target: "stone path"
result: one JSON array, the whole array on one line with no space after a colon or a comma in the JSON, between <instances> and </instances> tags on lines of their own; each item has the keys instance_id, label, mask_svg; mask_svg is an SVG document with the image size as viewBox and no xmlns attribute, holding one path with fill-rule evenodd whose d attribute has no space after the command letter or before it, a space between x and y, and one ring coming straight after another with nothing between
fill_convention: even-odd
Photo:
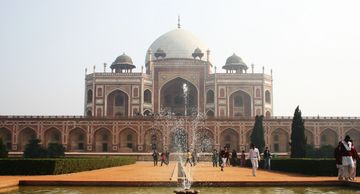
<instances>
[{"instance_id":1,"label":"stone path","mask_svg":"<svg viewBox=\"0 0 360 194\"><path fill-rule=\"evenodd\" d=\"M171 162L168 166L158 166L154 167L152 162L137 162L136 164L84 172L60 175L42 176L0 176L0 187L18 186L20 180L20 185L118 185L122 186L159 185L177 186L177 166L175 162ZM334 177L318 177L287 173L283 173L271 171L258 170L256 177L252 176L252 172L250 168L226 167L223 173L219 168L213 168L210 162L198 163L195 167L185 167L190 171L195 185L207 184L208 185L215 184L219 186L224 185L242 186L255 185L269 185L274 184L278 185L315 184L325 184L329 185L336 184L342 184ZM359 178L356 183L351 183L360 186Z\"/></svg>"}]
</instances>

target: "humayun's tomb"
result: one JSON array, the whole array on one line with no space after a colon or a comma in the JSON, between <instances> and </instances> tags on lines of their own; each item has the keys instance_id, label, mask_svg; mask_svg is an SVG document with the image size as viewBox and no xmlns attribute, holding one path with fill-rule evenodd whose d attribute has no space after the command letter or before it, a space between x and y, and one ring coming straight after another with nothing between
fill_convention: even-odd
<instances>
[{"instance_id":1,"label":"humayun's tomb","mask_svg":"<svg viewBox=\"0 0 360 194\"><path fill-rule=\"evenodd\" d=\"M149 152L153 149L173 149L174 135L170 128L176 126L177 119L168 119L157 116L169 112L173 114L173 118L181 118L183 122L182 132L188 139L193 138L188 131L192 126L192 121L187 119L194 113L202 113L204 119L197 123L198 133L201 141L196 149L207 152L225 145L238 151L249 148L251 131L254 125L255 115L264 115L265 143L274 152L288 152L291 129L292 117L285 117L273 116L273 96L272 73L266 74L264 69L259 73L254 72L254 65L248 66L239 56L230 53L223 66L224 73L218 73L213 65L209 48L193 34L183 29L178 24L178 28L164 34L154 41L146 52L145 63L145 68L141 67L141 72L133 72L135 65L130 57L125 54L119 55L110 66L111 71L106 69L106 63L102 72L86 73L85 82L84 116L0 116L0 135L10 151L23 151L30 138L39 138L45 147L51 142L62 143L68 152ZM360 151L360 117L319 117L304 117L305 123L307 142L317 147L324 145L330 145L334 146L346 135L350 135ZM184 100L184 83L188 91L187 101Z\"/></svg>"}]
</instances>

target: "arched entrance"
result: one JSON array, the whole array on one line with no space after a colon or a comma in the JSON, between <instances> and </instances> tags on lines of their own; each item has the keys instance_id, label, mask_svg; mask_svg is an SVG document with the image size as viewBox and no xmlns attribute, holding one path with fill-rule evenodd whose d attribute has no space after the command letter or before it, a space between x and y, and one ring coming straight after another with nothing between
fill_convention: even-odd
<instances>
[{"instance_id":1,"label":"arched entrance","mask_svg":"<svg viewBox=\"0 0 360 194\"><path fill-rule=\"evenodd\" d=\"M61 136L61 132L58 129L54 128L50 128L45 131L45 134L43 144L45 147L49 147L47 146L51 143L56 143L61 144L62 140Z\"/></svg>"},{"instance_id":2,"label":"arched entrance","mask_svg":"<svg viewBox=\"0 0 360 194\"><path fill-rule=\"evenodd\" d=\"M271 137L271 145L270 150L272 150L274 152L288 152L289 148L289 135L285 130L281 129L276 129L276 130L272 132Z\"/></svg>"},{"instance_id":3,"label":"arched entrance","mask_svg":"<svg viewBox=\"0 0 360 194\"><path fill-rule=\"evenodd\" d=\"M19 144L18 150L20 151L24 151L26 146L29 142L31 139L35 139L37 138L35 130L34 130L31 128L26 128L22 130L21 130L18 137L18 146Z\"/></svg>"},{"instance_id":4,"label":"arched entrance","mask_svg":"<svg viewBox=\"0 0 360 194\"><path fill-rule=\"evenodd\" d=\"M338 137L337 133L333 130L329 129L325 129L325 130L321 132L320 139L320 144L321 146L328 145L335 147L338 145Z\"/></svg>"},{"instance_id":5,"label":"arched entrance","mask_svg":"<svg viewBox=\"0 0 360 194\"><path fill-rule=\"evenodd\" d=\"M195 149L197 149L197 152L212 152L214 147L214 137L213 133L209 130L205 128L201 128L201 129L196 130L195 139Z\"/></svg>"},{"instance_id":6,"label":"arched entrance","mask_svg":"<svg viewBox=\"0 0 360 194\"><path fill-rule=\"evenodd\" d=\"M10 130L6 128L0 128L0 139L2 139L3 143L4 144L5 144L8 150L11 150L12 144L12 134Z\"/></svg>"},{"instance_id":7,"label":"arched entrance","mask_svg":"<svg viewBox=\"0 0 360 194\"><path fill-rule=\"evenodd\" d=\"M147 130L145 136L145 148L144 148L146 152L150 152L153 150L162 151L163 149L164 142L163 141L163 136L159 129L152 128L152 129Z\"/></svg>"},{"instance_id":8,"label":"arched entrance","mask_svg":"<svg viewBox=\"0 0 360 194\"><path fill-rule=\"evenodd\" d=\"M232 150L234 149L238 151L239 149L239 135L234 129L228 128L221 133L220 138L220 146L225 147L226 147L230 150Z\"/></svg>"},{"instance_id":9,"label":"arched entrance","mask_svg":"<svg viewBox=\"0 0 360 194\"><path fill-rule=\"evenodd\" d=\"M306 129L305 130L305 136L307 140L307 144L312 145L314 145L314 136L312 132Z\"/></svg>"},{"instance_id":10,"label":"arched entrance","mask_svg":"<svg viewBox=\"0 0 360 194\"><path fill-rule=\"evenodd\" d=\"M102 129L99 129L95 132L93 146L94 144L94 150L97 152L109 152L112 140L112 136L110 131L109 130L105 128L100 128Z\"/></svg>"},{"instance_id":11,"label":"arched entrance","mask_svg":"<svg viewBox=\"0 0 360 194\"><path fill-rule=\"evenodd\" d=\"M191 115L193 111L197 111L198 103L198 92L196 88L193 84L186 80L181 78L177 78L168 82L161 88L160 99L160 103L161 107L165 108L179 116L186 115Z\"/></svg>"},{"instance_id":12,"label":"arched entrance","mask_svg":"<svg viewBox=\"0 0 360 194\"><path fill-rule=\"evenodd\" d=\"M68 146L68 150L73 151L85 151L86 149L85 150L87 139L86 134L84 130L80 128L76 128L72 130L71 130L69 134Z\"/></svg>"},{"instance_id":13,"label":"arched entrance","mask_svg":"<svg viewBox=\"0 0 360 194\"><path fill-rule=\"evenodd\" d=\"M108 95L107 100L107 116L114 117L128 116L128 95L124 92L120 90L115 90Z\"/></svg>"},{"instance_id":14,"label":"arched entrance","mask_svg":"<svg viewBox=\"0 0 360 194\"><path fill-rule=\"evenodd\" d=\"M122 152L135 152L137 149L137 133L133 130L128 128L121 131L119 136L120 140L120 146L119 151Z\"/></svg>"},{"instance_id":15,"label":"arched entrance","mask_svg":"<svg viewBox=\"0 0 360 194\"><path fill-rule=\"evenodd\" d=\"M239 90L231 95L229 99L230 109L230 116L241 117L250 117L251 115L251 99L250 95L243 91Z\"/></svg>"},{"instance_id":16,"label":"arched entrance","mask_svg":"<svg viewBox=\"0 0 360 194\"><path fill-rule=\"evenodd\" d=\"M173 132L171 132L171 141L170 150L173 152L186 152L188 148L189 150L188 143L188 135L186 131L184 129L180 128L177 128L173 129Z\"/></svg>"}]
</instances>

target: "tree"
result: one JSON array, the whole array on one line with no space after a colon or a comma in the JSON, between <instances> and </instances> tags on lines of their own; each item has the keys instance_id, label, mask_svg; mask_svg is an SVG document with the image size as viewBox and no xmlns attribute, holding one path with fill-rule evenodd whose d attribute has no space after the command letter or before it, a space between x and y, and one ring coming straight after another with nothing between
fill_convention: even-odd
<instances>
[{"instance_id":1,"label":"tree","mask_svg":"<svg viewBox=\"0 0 360 194\"><path fill-rule=\"evenodd\" d=\"M265 146L264 134L263 121L263 115L259 116L256 116L255 118L255 122L251 135L251 143L252 143L258 148L260 152L262 152Z\"/></svg>"},{"instance_id":2,"label":"tree","mask_svg":"<svg viewBox=\"0 0 360 194\"><path fill-rule=\"evenodd\" d=\"M8 151L6 145L3 144L3 141L1 137L0 140L0 158L4 158L8 157Z\"/></svg>"},{"instance_id":3,"label":"tree","mask_svg":"<svg viewBox=\"0 0 360 194\"><path fill-rule=\"evenodd\" d=\"M45 157L47 156L47 152L46 149L42 148L40 144L38 144L42 141L38 139L31 139L27 145L26 145L24 153L24 157L27 158L40 158Z\"/></svg>"},{"instance_id":4,"label":"tree","mask_svg":"<svg viewBox=\"0 0 360 194\"><path fill-rule=\"evenodd\" d=\"M291 158L304 158L306 155L306 147L307 141L305 135L305 131L304 122L305 122L302 118L301 113L301 109L300 111L299 106L297 106L294 115L292 122L291 141L290 146L291 144Z\"/></svg>"}]
</instances>

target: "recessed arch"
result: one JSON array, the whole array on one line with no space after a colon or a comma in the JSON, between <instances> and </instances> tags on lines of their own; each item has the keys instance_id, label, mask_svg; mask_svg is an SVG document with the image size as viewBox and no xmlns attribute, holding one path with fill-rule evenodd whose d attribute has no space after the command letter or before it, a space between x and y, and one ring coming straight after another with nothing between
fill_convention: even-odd
<instances>
[{"instance_id":1,"label":"recessed arch","mask_svg":"<svg viewBox=\"0 0 360 194\"><path fill-rule=\"evenodd\" d=\"M94 151L99 152L110 152L110 150L112 143L112 138L113 138L112 134L110 130L106 128L98 128L94 133L93 143Z\"/></svg>"},{"instance_id":2,"label":"recessed arch","mask_svg":"<svg viewBox=\"0 0 360 194\"><path fill-rule=\"evenodd\" d=\"M107 99L107 116L114 117L128 116L129 112L129 98L128 94L121 90L117 89L108 94Z\"/></svg>"},{"instance_id":3,"label":"recessed arch","mask_svg":"<svg viewBox=\"0 0 360 194\"><path fill-rule=\"evenodd\" d=\"M44 138L43 143L45 146L46 147L51 143L56 143L61 144L62 142L62 136L61 132L58 128L52 127L47 129L44 132Z\"/></svg>"},{"instance_id":4,"label":"recessed arch","mask_svg":"<svg viewBox=\"0 0 360 194\"><path fill-rule=\"evenodd\" d=\"M352 129L349 130L345 132L345 135L349 135L352 140L354 145L358 152L360 151L360 131L352 128Z\"/></svg>"},{"instance_id":5,"label":"recessed arch","mask_svg":"<svg viewBox=\"0 0 360 194\"><path fill-rule=\"evenodd\" d=\"M214 102L215 96L214 98L215 94L214 96L214 91L210 89L207 91L206 98L206 104L213 104Z\"/></svg>"},{"instance_id":6,"label":"recessed arch","mask_svg":"<svg viewBox=\"0 0 360 194\"><path fill-rule=\"evenodd\" d=\"M84 151L86 150L87 140L87 135L86 130L82 129L84 128L77 127L70 130L68 137L68 150L71 151Z\"/></svg>"},{"instance_id":7,"label":"recessed arch","mask_svg":"<svg viewBox=\"0 0 360 194\"><path fill-rule=\"evenodd\" d=\"M304 133L305 131L305 136L307 140L307 144L314 145L314 135L310 130L306 129L305 129Z\"/></svg>"},{"instance_id":8,"label":"recessed arch","mask_svg":"<svg viewBox=\"0 0 360 194\"><path fill-rule=\"evenodd\" d=\"M126 128L122 130L121 130L119 134L119 138L120 146L119 151L122 152L135 152L137 149L137 143L138 135L136 131L130 128Z\"/></svg>"},{"instance_id":9,"label":"recessed arch","mask_svg":"<svg viewBox=\"0 0 360 194\"><path fill-rule=\"evenodd\" d=\"M163 136L162 132L158 129L154 128L149 128L151 129L146 130L145 135L145 145L144 149L146 152L150 152L153 150L162 151L163 149L164 144L163 140Z\"/></svg>"},{"instance_id":10,"label":"recessed arch","mask_svg":"<svg viewBox=\"0 0 360 194\"><path fill-rule=\"evenodd\" d=\"M194 84L187 80L179 77L171 80L166 83L161 87L160 92L160 106L165 108L179 116L184 115L191 115L193 111L197 111L198 105L198 95L199 97L198 88ZM185 90L184 85L186 85L187 92L185 96Z\"/></svg>"},{"instance_id":11,"label":"recessed arch","mask_svg":"<svg viewBox=\"0 0 360 194\"><path fill-rule=\"evenodd\" d=\"M232 93L229 98L229 106L230 116L251 117L250 116L252 115L251 110L251 96L247 93L241 90L239 90L237 91Z\"/></svg>"},{"instance_id":12,"label":"recessed arch","mask_svg":"<svg viewBox=\"0 0 360 194\"><path fill-rule=\"evenodd\" d=\"M212 151L214 147L214 140L215 140L213 132L207 128L200 128L196 130L195 137L195 148L197 151L198 152L212 152Z\"/></svg>"},{"instance_id":13,"label":"recessed arch","mask_svg":"<svg viewBox=\"0 0 360 194\"><path fill-rule=\"evenodd\" d=\"M1 127L0 130L0 139L2 139L3 143L4 144L5 144L8 150L11 150L12 146L12 134L11 130L5 127Z\"/></svg>"},{"instance_id":14,"label":"recessed arch","mask_svg":"<svg viewBox=\"0 0 360 194\"><path fill-rule=\"evenodd\" d=\"M265 102L269 104L271 103L271 95L269 90L266 90L265 93Z\"/></svg>"},{"instance_id":15,"label":"recessed arch","mask_svg":"<svg viewBox=\"0 0 360 194\"><path fill-rule=\"evenodd\" d=\"M87 92L87 103L92 103L93 99L93 93L92 89L89 89Z\"/></svg>"},{"instance_id":16,"label":"recessed arch","mask_svg":"<svg viewBox=\"0 0 360 194\"><path fill-rule=\"evenodd\" d=\"M220 135L220 146L222 147L226 147L232 150L232 149L239 150L239 135L237 131L231 128L226 128L228 129L223 130Z\"/></svg>"},{"instance_id":17,"label":"recessed arch","mask_svg":"<svg viewBox=\"0 0 360 194\"><path fill-rule=\"evenodd\" d=\"M151 104L152 102L152 92L148 89L147 88L144 92L144 96L143 94L144 98L144 103L146 103Z\"/></svg>"},{"instance_id":18,"label":"recessed arch","mask_svg":"<svg viewBox=\"0 0 360 194\"><path fill-rule=\"evenodd\" d=\"M323 130L320 135L320 144L321 146L328 145L335 147L337 144L338 146L338 135L335 130L328 128L324 130Z\"/></svg>"},{"instance_id":19,"label":"recessed arch","mask_svg":"<svg viewBox=\"0 0 360 194\"><path fill-rule=\"evenodd\" d=\"M187 149L189 149L188 140L188 135L185 129L181 128L173 128L170 134L171 139L170 148L170 150L173 152L186 152Z\"/></svg>"},{"instance_id":20,"label":"recessed arch","mask_svg":"<svg viewBox=\"0 0 360 194\"><path fill-rule=\"evenodd\" d=\"M215 114L213 110L209 110L206 112L206 116L209 117L214 117L215 115Z\"/></svg>"},{"instance_id":21,"label":"recessed arch","mask_svg":"<svg viewBox=\"0 0 360 194\"><path fill-rule=\"evenodd\" d=\"M35 130L33 128L27 127L25 128L24 128L19 131L18 140L18 150L20 151L24 151L26 146L29 142L31 139L35 139L37 138L37 134Z\"/></svg>"},{"instance_id":22,"label":"recessed arch","mask_svg":"<svg viewBox=\"0 0 360 194\"><path fill-rule=\"evenodd\" d=\"M288 152L289 150L289 134L286 130L279 128L277 129L275 129L271 134L270 146L271 145L270 149L274 152Z\"/></svg>"}]
</instances>

